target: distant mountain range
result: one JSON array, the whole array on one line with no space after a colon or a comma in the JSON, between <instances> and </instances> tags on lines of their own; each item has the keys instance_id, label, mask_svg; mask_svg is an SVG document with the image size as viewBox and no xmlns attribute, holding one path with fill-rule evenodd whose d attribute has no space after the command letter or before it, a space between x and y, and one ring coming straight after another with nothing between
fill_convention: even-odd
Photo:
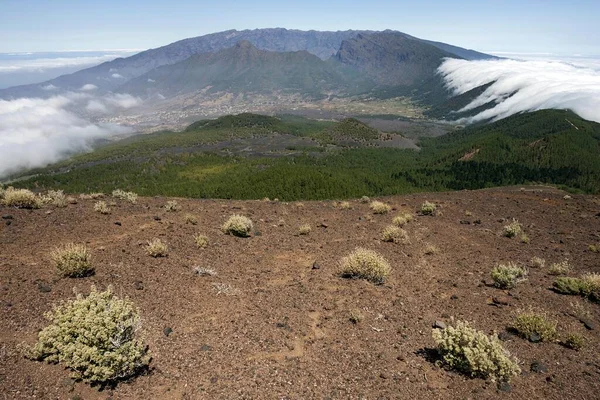
<instances>
[{"instance_id":1,"label":"distant mountain range","mask_svg":"<svg viewBox=\"0 0 600 400\"><path fill-rule=\"evenodd\" d=\"M436 69L445 57L476 59L494 58L493 56L443 43L424 40L396 31L350 31L327 32L291 30L276 28L238 31L232 30L186 39L155 49L151 49L126 58L121 58L38 84L19 86L0 90L0 98L11 99L22 97L47 97L63 91L76 91L87 85L95 85L96 93L121 92L146 97L166 98L196 91L214 91L249 92L278 91L295 92L305 96L322 97L328 94L349 95L389 87L409 88L418 91L421 85L431 84Z\"/></svg>"}]
</instances>

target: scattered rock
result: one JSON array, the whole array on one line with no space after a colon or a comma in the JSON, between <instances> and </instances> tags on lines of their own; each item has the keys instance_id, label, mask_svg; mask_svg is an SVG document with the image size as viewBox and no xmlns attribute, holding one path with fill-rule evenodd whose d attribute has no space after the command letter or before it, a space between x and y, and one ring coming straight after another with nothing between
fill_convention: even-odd
<instances>
[{"instance_id":1,"label":"scattered rock","mask_svg":"<svg viewBox=\"0 0 600 400\"><path fill-rule=\"evenodd\" d=\"M173 331L172 328L168 327L164 328L163 331L164 335L168 337Z\"/></svg>"},{"instance_id":2,"label":"scattered rock","mask_svg":"<svg viewBox=\"0 0 600 400\"><path fill-rule=\"evenodd\" d=\"M504 392L511 392L512 390L512 386L507 382L503 381L498 383L498 390Z\"/></svg>"},{"instance_id":3,"label":"scattered rock","mask_svg":"<svg viewBox=\"0 0 600 400\"><path fill-rule=\"evenodd\" d=\"M314 270L317 270L321 268L321 266L315 261L312 266L313 271Z\"/></svg>"},{"instance_id":4,"label":"scattered rock","mask_svg":"<svg viewBox=\"0 0 600 400\"><path fill-rule=\"evenodd\" d=\"M2 219L8 220L13 219L13 216L11 215L6 214L8 215L4 215L3 214Z\"/></svg>"},{"instance_id":5,"label":"scattered rock","mask_svg":"<svg viewBox=\"0 0 600 400\"><path fill-rule=\"evenodd\" d=\"M135 282L134 283L134 288L137 290L144 290L144 286L142 281L137 281Z\"/></svg>"},{"instance_id":6,"label":"scattered rock","mask_svg":"<svg viewBox=\"0 0 600 400\"><path fill-rule=\"evenodd\" d=\"M388 379L388 377L386 373L382 372L383 373L379 373L381 374L379 375L381 379Z\"/></svg>"},{"instance_id":7,"label":"scattered rock","mask_svg":"<svg viewBox=\"0 0 600 400\"><path fill-rule=\"evenodd\" d=\"M513 336L509 333L505 331L503 331L498 334L498 336L499 340L503 341L507 341L511 339L512 337Z\"/></svg>"},{"instance_id":8,"label":"scattered rock","mask_svg":"<svg viewBox=\"0 0 600 400\"><path fill-rule=\"evenodd\" d=\"M595 330L596 326L594 322L591 319L587 318L579 318L580 322L583 323L585 328L589 330Z\"/></svg>"},{"instance_id":9,"label":"scattered rock","mask_svg":"<svg viewBox=\"0 0 600 400\"><path fill-rule=\"evenodd\" d=\"M478 219L474 221L473 224L478 225L482 224L481 223L481 221L482 220Z\"/></svg>"},{"instance_id":10,"label":"scattered rock","mask_svg":"<svg viewBox=\"0 0 600 400\"><path fill-rule=\"evenodd\" d=\"M494 305L503 306L505 306L510 305L511 301L511 298L508 296L495 296L491 298Z\"/></svg>"},{"instance_id":11,"label":"scattered rock","mask_svg":"<svg viewBox=\"0 0 600 400\"><path fill-rule=\"evenodd\" d=\"M51 292L51 288L48 284L44 283L38 283L38 288L40 292L45 293Z\"/></svg>"},{"instance_id":12,"label":"scattered rock","mask_svg":"<svg viewBox=\"0 0 600 400\"><path fill-rule=\"evenodd\" d=\"M320 223L318 226L318 227L327 228L328 228L328 224L324 223Z\"/></svg>"},{"instance_id":13,"label":"scattered rock","mask_svg":"<svg viewBox=\"0 0 600 400\"><path fill-rule=\"evenodd\" d=\"M446 329L447 325L442 321L436 320L433 325L432 325L434 329Z\"/></svg>"},{"instance_id":14,"label":"scattered rock","mask_svg":"<svg viewBox=\"0 0 600 400\"><path fill-rule=\"evenodd\" d=\"M466 220L460 220L460 224L466 225L470 225L471 223L470 221Z\"/></svg>"},{"instance_id":15,"label":"scattered rock","mask_svg":"<svg viewBox=\"0 0 600 400\"><path fill-rule=\"evenodd\" d=\"M542 338L541 337L537 332L533 332L529 337L529 341L533 343L538 343L540 342Z\"/></svg>"},{"instance_id":16,"label":"scattered rock","mask_svg":"<svg viewBox=\"0 0 600 400\"><path fill-rule=\"evenodd\" d=\"M212 351L212 347L209 345L205 344L200 347L200 351L207 352Z\"/></svg>"},{"instance_id":17,"label":"scattered rock","mask_svg":"<svg viewBox=\"0 0 600 400\"><path fill-rule=\"evenodd\" d=\"M12 224L12 221L10 220L6 220L5 224L8 226Z\"/></svg>"},{"instance_id":18,"label":"scattered rock","mask_svg":"<svg viewBox=\"0 0 600 400\"><path fill-rule=\"evenodd\" d=\"M547 373L548 371L548 366L544 363L540 361L536 360L534 360L531 364L530 369L532 372L539 373Z\"/></svg>"},{"instance_id":19,"label":"scattered rock","mask_svg":"<svg viewBox=\"0 0 600 400\"><path fill-rule=\"evenodd\" d=\"M115 225L120 226L122 225L121 222L118 221L114 223Z\"/></svg>"},{"instance_id":20,"label":"scattered rock","mask_svg":"<svg viewBox=\"0 0 600 400\"><path fill-rule=\"evenodd\" d=\"M155 216L152 218L156 221L161 221L161 218L159 216Z\"/></svg>"},{"instance_id":21,"label":"scattered rock","mask_svg":"<svg viewBox=\"0 0 600 400\"><path fill-rule=\"evenodd\" d=\"M458 296L457 295L453 295L449 298L452 300L457 300L458 298Z\"/></svg>"}]
</instances>

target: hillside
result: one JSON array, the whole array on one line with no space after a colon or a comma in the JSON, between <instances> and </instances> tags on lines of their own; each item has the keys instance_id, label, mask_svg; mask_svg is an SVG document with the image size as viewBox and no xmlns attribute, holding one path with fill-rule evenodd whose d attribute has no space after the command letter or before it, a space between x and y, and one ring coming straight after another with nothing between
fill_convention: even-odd
<instances>
[{"instance_id":1,"label":"hillside","mask_svg":"<svg viewBox=\"0 0 600 400\"><path fill-rule=\"evenodd\" d=\"M100 148L92 153L75 157L69 161L28 173L34 176L14 184L30 188L56 188L74 192L109 191L116 186L133 190L143 195L165 195L186 197L256 199L267 197L285 200L346 198L419 192L470 189L537 182L560 185L575 191L598 193L600 189L600 124L587 121L568 111L548 110L513 116L492 124L475 126L435 138L422 138L417 142L421 150L406 145L402 132L380 134L353 119L336 123L285 116L277 118L246 114L193 124L184 133L163 132L135 137Z\"/></svg>"},{"instance_id":2,"label":"hillside","mask_svg":"<svg viewBox=\"0 0 600 400\"><path fill-rule=\"evenodd\" d=\"M325 97L327 92L343 93L349 89L356 91L367 91L372 85L367 80L320 59L306 51L288 52L277 52L260 50L247 41L241 41L232 47L215 53L206 53L198 54L178 63L157 68L121 86L118 91L140 96L161 95L163 98L203 90L207 93L220 92L235 93L253 93L290 92L320 98Z\"/></svg>"},{"instance_id":3,"label":"hillside","mask_svg":"<svg viewBox=\"0 0 600 400\"><path fill-rule=\"evenodd\" d=\"M426 194L378 198L394 208L389 215L377 215L356 199L345 209L328 202L289 203L269 201L193 200L158 197L138 198L136 205L107 196L103 200L114 205L106 216L92 210L97 200L76 197L77 204L28 210L1 207L0 232L0 307L2 350L0 361L0 387L5 398L161 399L408 398L594 399L600 390L600 310L599 305L549 290L558 277L551 275L551 265L568 259L574 270L568 276L599 272L598 255L587 248L598 245L598 196L575 195L565 200L565 193L545 186ZM135 378L102 388L74 381L65 366L24 358L22 349L35 343L39 331L50 323L43 316L53 305L74 298L73 289L87 296L92 285L103 291L110 285L117 296L130 298L142 317L138 332L152 357L148 370ZM498 333L503 347L517 358L521 372L506 385L440 367L431 328L453 325L461 319L487 334ZM360 279L344 279L340 274L340 261L358 246L379 252L393 267L383 286ZM87 244L95 274L82 278L61 277L50 259L51 250L73 241ZM516 316L532 307L558 326L556 340L532 344L512 330ZM489 273L496 265L510 261L529 269L527 279L508 291L494 287ZM220 226L232 214L246 214L255 224L250 238L239 238L221 233ZM408 238L402 243L382 242L381 233L398 213L409 213L414 219L403 226ZM503 227L515 218L521 222L530 242L502 237ZM168 245L168 256L153 258L146 253L146 242L158 237ZM425 200L437 204L439 215L421 216L416 212ZM578 352L563 345L570 333L584 338L584 346ZM200 250L193 239L199 233L208 236L208 245ZM168 213L164 204L175 199L182 210ZM298 235L300 224L312 227L307 235ZM545 258L545 266L530 263L533 257Z\"/></svg>"}]
</instances>

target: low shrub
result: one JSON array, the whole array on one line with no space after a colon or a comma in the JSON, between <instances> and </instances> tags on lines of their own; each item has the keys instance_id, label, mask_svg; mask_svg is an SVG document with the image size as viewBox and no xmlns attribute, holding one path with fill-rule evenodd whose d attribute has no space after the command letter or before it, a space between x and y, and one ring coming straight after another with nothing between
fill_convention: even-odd
<instances>
[{"instance_id":1,"label":"low shrub","mask_svg":"<svg viewBox=\"0 0 600 400\"><path fill-rule=\"evenodd\" d=\"M535 256L531 259L531 261L532 267L537 268L544 268L545 266L545 259Z\"/></svg>"},{"instance_id":2,"label":"low shrub","mask_svg":"<svg viewBox=\"0 0 600 400\"><path fill-rule=\"evenodd\" d=\"M401 227L410 222L414 219L413 218L412 214L408 213L404 213L395 217L392 222L393 224Z\"/></svg>"},{"instance_id":3,"label":"low shrub","mask_svg":"<svg viewBox=\"0 0 600 400\"><path fill-rule=\"evenodd\" d=\"M559 277L554 281L553 286L556 291L562 294L575 295L583 295L583 283L580 278L568 277Z\"/></svg>"},{"instance_id":4,"label":"low shrub","mask_svg":"<svg viewBox=\"0 0 600 400\"><path fill-rule=\"evenodd\" d=\"M235 214L230 216L228 220L223 224L221 228L224 233L240 237L249 237L251 232L253 228L253 222L248 218L244 216Z\"/></svg>"},{"instance_id":5,"label":"low shrub","mask_svg":"<svg viewBox=\"0 0 600 400\"><path fill-rule=\"evenodd\" d=\"M600 274L596 273L588 273L579 278L565 277L557 278L553 285L554 289L559 293L573 295L580 295L588 298L593 301L600 301Z\"/></svg>"},{"instance_id":6,"label":"low shrub","mask_svg":"<svg viewBox=\"0 0 600 400\"><path fill-rule=\"evenodd\" d=\"M361 322L364 318L363 314L358 310L354 309L356 310L351 310L350 313L349 319L353 324L357 324Z\"/></svg>"},{"instance_id":7,"label":"low shrub","mask_svg":"<svg viewBox=\"0 0 600 400\"><path fill-rule=\"evenodd\" d=\"M304 224L299 227L299 231L298 231L300 235L308 235L312 230L312 229L310 224Z\"/></svg>"},{"instance_id":8,"label":"low shrub","mask_svg":"<svg viewBox=\"0 0 600 400\"><path fill-rule=\"evenodd\" d=\"M514 262L510 262L506 264L501 264L492 269L491 274L495 286L499 288L505 289L509 289L513 288L520 282L524 280L527 274L527 270L523 268L518 266Z\"/></svg>"},{"instance_id":9,"label":"low shrub","mask_svg":"<svg viewBox=\"0 0 600 400\"><path fill-rule=\"evenodd\" d=\"M127 201L131 203L136 203L137 201L138 196L136 193L132 192L127 192L120 189L117 189L112 192L112 196L119 199Z\"/></svg>"},{"instance_id":10,"label":"low shrub","mask_svg":"<svg viewBox=\"0 0 600 400\"><path fill-rule=\"evenodd\" d=\"M546 342L555 340L557 335L556 326L556 322L549 320L545 314L532 310L520 313L516 316L513 323L513 328L518 332L519 336L532 342Z\"/></svg>"},{"instance_id":11,"label":"low shrub","mask_svg":"<svg viewBox=\"0 0 600 400\"><path fill-rule=\"evenodd\" d=\"M375 214L384 214L388 213L391 209L391 208L388 204L378 201L374 201L372 202L371 202L369 207L373 212Z\"/></svg>"},{"instance_id":12,"label":"low shrub","mask_svg":"<svg viewBox=\"0 0 600 400\"><path fill-rule=\"evenodd\" d=\"M367 196L362 196L359 201L361 201L359 202L365 204L370 202L370 198Z\"/></svg>"},{"instance_id":13,"label":"low shrub","mask_svg":"<svg viewBox=\"0 0 600 400\"><path fill-rule=\"evenodd\" d=\"M385 242L402 243L408 243L409 239L407 232L401 228L397 226L393 225L387 225L382 232L381 240Z\"/></svg>"},{"instance_id":14,"label":"low shrub","mask_svg":"<svg viewBox=\"0 0 600 400\"><path fill-rule=\"evenodd\" d=\"M564 342L563 340L563 345L568 348L578 351L584 347L585 343L585 339L582 335L575 333L569 333L565 338Z\"/></svg>"},{"instance_id":15,"label":"low shrub","mask_svg":"<svg viewBox=\"0 0 600 400\"><path fill-rule=\"evenodd\" d=\"M436 204L432 203L428 201L426 201L421 205L420 209L420 213L423 215L434 215L437 208Z\"/></svg>"},{"instance_id":16,"label":"low shrub","mask_svg":"<svg viewBox=\"0 0 600 400\"><path fill-rule=\"evenodd\" d=\"M436 246L431 244L427 244L425 247L424 252L425 255L431 255L435 254L440 251L439 250Z\"/></svg>"},{"instance_id":17,"label":"low shrub","mask_svg":"<svg viewBox=\"0 0 600 400\"><path fill-rule=\"evenodd\" d=\"M553 275L565 275L572 271L572 267L568 260L566 260L561 262L551 264L548 270L548 274Z\"/></svg>"},{"instance_id":18,"label":"low shrub","mask_svg":"<svg viewBox=\"0 0 600 400\"><path fill-rule=\"evenodd\" d=\"M111 288L101 293L94 286L87 298L80 294L74 300L70 300L54 307L52 311L44 315L51 323L39 332L37 343L27 352L30 358L60 364L72 370L72 377L91 383L105 383L134 376L151 362L146 349L140 338L141 321L138 311L129 299L120 299L113 295Z\"/></svg>"},{"instance_id":19,"label":"low shrub","mask_svg":"<svg viewBox=\"0 0 600 400\"><path fill-rule=\"evenodd\" d=\"M347 201L343 201L338 204L338 207L341 209L351 209L351 204Z\"/></svg>"},{"instance_id":20,"label":"low shrub","mask_svg":"<svg viewBox=\"0 0 600 400\"><path fill-rule=\"evenodd\" d=\"M365 279L373 283L378 284L383 284L391 271L391 267L387 260L377 252L362 248L357 248L351 253L342 259L340 265L340 274L344 277Z\"/></svg>"},{"instance_id":21,"label":"low shrub","mask_svg":"<svg viewBox=\"0 0 600 400\"><path fill-rule=\"evenodd\" d=\"M36 209L41 207L42 203L41 199L29 190L25 189L15 189L9 186L4 192L2 204L8 207L22 208L27 209Z\"/></svg>"},{"instance_id":22,"label":"low shrub","mask_svg":"<svg viewBox=\"0 0 600 400\"><path fill-rule=\"evenodd\" d=\"M186 214L184 217L184 220L186 224L197 225L198 223L198 221L196 217L190 214Z\"/></svg>"},{"instance_id":23,"label":"low shrub","mask_svg":"<svg viewBox=\"0 0 600 400\"><path fill-rule=\"evenodd\" d=\"M70 243L60 247L58 247L52 251L51 258L57 269L63 276L72 277L82 277L90 275L94 272L94 268L91 263L91 254L85 245Z\"/></svg>"},{"instance_id":24,"label":"low shrub","mask_svg":"<svg viewBox=\"0 0 600 400\"><path fill-rule=\"evenodd\" d=\"M62 190L48 190L46 194L40 197L41 201L45 204L49 204L58 207L67 207L67 198Z\"/></svg>"},{"instance_id":25,"label":"low shrub","mask_svg":"<svg viewBox=\"0 0 600 400\"><path fill-rule=\"evenodd\" d=\"M457 321L455 326L450 326L445 329L434 329L432 335L437 345L438 351L447 367L460 371L474 377L497 379L508 381L514 376L520 373L520 369L515 361L511 357L509 352L503 348L502 344L496 335L488 336L483 332L470 327L467 321Z\"/></svg>"},{"instance_id":26,"label":"low shrub","mask_svg":"<svg viewBox=\"0 0 600 400\"><path fill-rule=\"evenodd\" d=\"M518 235L522 232L522 228L520 223L515 219L513 219L513 221L509 224L503 227L503 236L510 238L516 237Z\"/></svg>"},{"instance_id":27,"label":"low shrub","mask_svg":"<svg viewBox=\"0 0 600 400\"><path fill-rule=\"evenodd\" d=\"M94 211L98 212L105 215L110 214L111 211L109 206L108 205L105 201L99 201L94 204Z\"/></svg>"},{"instance_id":28,"label":"low shrub","mask_svg":"<svg viewBox=\"0 0 600 400\"><path fill-rule=\"evenodd\" d=\"M201 234L198 234L194 235L194 240L198 248L205 248L207 247L209 243L209 238L206 236Z\"/></svg>"},{"instance_id":29,"label":"low shrub","mask_svg":"<svg viewBox=\"0 0 600 400\"><path fill-rule=\"evenodd\" d=\"M146 251L147 254L154 258L161 257L166 257L168 254L168 246L158 238L156 238L147 242Z\"/></svg>"},{"instance_id":30,"label":"low shrub","mask_svg":"<svg viewBox=\"0 0 600 400\"><path fill-rule=\"evenodd\" d=\"M181 206L179 205L177 201L173 200L172 201L168 201L164 207L165 208L167 212L176 212L181 210Z\"/></svg>"}]
</instances>

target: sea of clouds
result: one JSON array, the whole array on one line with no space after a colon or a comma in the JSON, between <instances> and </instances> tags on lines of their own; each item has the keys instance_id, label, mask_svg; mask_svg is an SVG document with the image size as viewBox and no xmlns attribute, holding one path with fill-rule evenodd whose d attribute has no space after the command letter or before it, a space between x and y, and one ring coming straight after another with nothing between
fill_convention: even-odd
<instances>
[{"instance_id":1,"label":"sea of clouds","mask_svg":"<svg viewBox=\"0 0 600 400\"><path fill-rule=\"evenodd\" d=\"M495 106L471 117L459 119L458 123L470 123L489 119L498 120L519 113L544 109L570 109L585 119L600 122L600 59L594 58L573 57L556 59L543 55L536 55L517 59L501 59L473 61L446 59L437 71L444 79L447 86L456 96L482 85L493 82L485 91L459 112L469 111L494 100Z\"/></svg>"},{"instance_id":2,"label":"sea of clouds","mask_svg":"<svg viewBox=\"0 0 600 400\"><path fill-rule=\"evenodd\" d=\"M25 98L13 100L0 100L0 178L23 169L42 167L58 161L78 152L89 151L96 140L129 133L132 129L115 124L90 122L93 116L116 113L139 105L142 100L126 94L112 94L101 96L94 95L95 85L85 85L77 92L69 92L48 98Z\"/></svg>"}]
</instances>

